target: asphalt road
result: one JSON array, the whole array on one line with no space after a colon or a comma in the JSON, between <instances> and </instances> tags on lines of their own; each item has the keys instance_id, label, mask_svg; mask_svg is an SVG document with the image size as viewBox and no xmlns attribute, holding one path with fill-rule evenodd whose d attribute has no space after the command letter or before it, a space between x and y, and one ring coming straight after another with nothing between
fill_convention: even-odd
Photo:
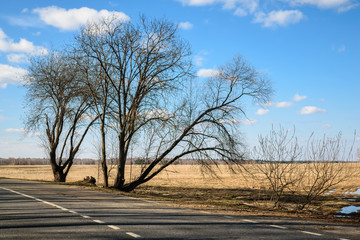
<instances>
[{"instance_id":1,"label":"asphalt road","mask_svg":"<svg viewBox=\"0 0 360 240\"><path fill-rule=\"evenodd\" d=\"M360 239L360 227L352 225L343 225L319 222L300 221L288 219L278 219L270 218L222 215L190 209L175 208L165 203L132 198L120 195L100 192L94 192L73 187L38 182L4 179L0 179L0 239L133 239L137 238L150 239L282 239L353 239Z\"/></svg>"}]
</instances>

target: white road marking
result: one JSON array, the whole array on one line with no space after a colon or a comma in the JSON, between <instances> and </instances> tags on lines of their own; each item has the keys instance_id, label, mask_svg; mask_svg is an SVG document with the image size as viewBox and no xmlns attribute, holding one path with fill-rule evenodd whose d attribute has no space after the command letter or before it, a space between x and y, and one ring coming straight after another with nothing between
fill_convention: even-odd
<instances>
[{"instance_id":1,"label":"white road marking","mask_svg":"<svg viewBox=\"0 0 360 240\"><path fill-rule=\"evenodd\" d=\"M231 216L225 216L227 215L223 216L224 218L233 219L233 217Z\"/></svg>"},{"instance_id":2,"label":"white road marking","mask_svg":"<svg viewBox=\"0 0 360 240\"><path fill-rule=\"evenodd\" d=\"M72 210L68 210L68 212L75 214L78 214L78 212Z\"/></svg>"},{"instance_id":3,"label":"white road marking","mask_svg":"<svg viewBox=\"0 0 360 240\"><path fill-rule=\"evenodd\" d=\"M119 230L120 228L116 226L112 225L107 225L108 227L114 229L115 230Z\"/></svg>"},{"instance_id":4,"label":"white road marking","mask_svg":"<svg viewBox=\"0 0 360 240\"><path fill-rule=\"evenodd\" d=\"M287 227L276 225L268 225L271 227L282 229L289 229Z\"/></svg>"},{"instance_id":5,"label":"white road marking","mask_svg":"<svg viewBox=\"0 0 360 240\"><path fill-rule=\"evenodd\" d=\"M300 231L303 233L317 236L322 236L322 234L318 233L311 232L305 231Z\"/></svg>"},{"instance_id":6,"label":"white road marking","mask_svg":"<svg viewBox=\"0 0 360 240\"><path fill-rule=\"evenodd\" d=\"M143 199L141 200L144 202L156 204L157 204L159 203L154 201Z\"/></svg>"},{"instance_id":7,"label":"white road marking","mask_svg":"<svg viewBox=\"0 0 360 240\"><path fill-rule=\"evenodd\" d=\"M100 220L95 220L97 219L93 220L95 222L100 224L104 224L104 222Z\"/></svg>"},{"instance_id":8,"label":"white road marking","mask_svg":"<svg viewBox=\"0 0 360 240\"><path fill-rule=\"evenodd\" d=\"M82 215L80 216L87 219L91 218L91 217L86 215Z\"/></svg>"},{"instance_id":9,"label":"white road marking","mask_svg":"<svg viewBox=\"0 0 360 240\"><path fill-rule=\"evenodd\" d=\"M241 220L246 222L253 223L259 223L257 222L252 220L244 219L243 219Z\"/></svg>"},{"instance_id":10,"label":"white road marking","mask_svg":"<svg viewBox=\"0 0 360 240\"><path fill-rule=\"evenodd\" d=\"M339 238L339 240L349 240L351 239Z\"/></svg>"},{"instance_id":11,"label":"white road marking","mask_svg":"<svg viewBox=\"0 0 360 240\"><path fill-rule=\"evenodd\" d=\"M131 232L126 232L126 234L135 238L143 238L139 235Z\"/></svg>"}]
</instances>

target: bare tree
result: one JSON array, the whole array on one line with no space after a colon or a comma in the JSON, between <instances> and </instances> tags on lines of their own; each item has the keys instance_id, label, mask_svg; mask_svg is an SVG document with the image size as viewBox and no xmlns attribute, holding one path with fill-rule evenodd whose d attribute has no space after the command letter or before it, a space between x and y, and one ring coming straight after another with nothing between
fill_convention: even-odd
<instances>
[{"instance_id":1,"label":"bare tree","mask_svg":"<svg viewBox=\"0 0 360 240\"><path fill-rule=\"evenodd\" d=\"M268 136L259 136L259 146L255 148L252 154L252 159L257 160L257 164L251 165L251 167L255 166L268 183L272 192L272 199L274 202L274 208L278 208L281 202L283 195L287 192L299 195L296 199L297 206L297 210L302 210L313 202L318 197L334 188L338 184L344 181L353 174L348 162L351 158L352 146L348 147L339 134L334 138L324 136L321 140L314 139L314 133L309 137L307 145L301 148L295 135L295 129L291 134L280 126L279 130L272 130ZM257 172L253 174L256 176Z\"/></svg>"},{"instance_id":2,"label":"bare tree","mask_svg":"<svg viewBox=\"0 0 360 240\"><path fill-rule=\"evenodd\" d=\"M150 180L167 167L183 157L192 157L197 159L205 165L211 162L217 164L222 160L226 162L234 162L242 158L242 153L239 148L240 143L234 136L234 126L245 113L241 105L247 97L257 101L266 101L271 93L271 89L267 80L258 72L239 56L234 58L231 62L218 69L216 74L205 82L202 78L195 83L189 80L193 78L190 49L188 43L179 37L176 25L164 19L149 19L141 17L139 23L117 21L113 19L90 25L82 30L76 38L77 42L76 50L97 66L101 67L102 74L111 87L109 98L111 103L107 109L108 124L118 135L118 167L114 187L124 191L131 191L139 185ZM125 170L130 148L136 143L135 139L140 139L137 143L143 147L138 147L138 155L142 152L147 155L147 163L132 181L126 181Z\"/></svg>"},{"instance_id":3,"label":"bare tree","mask_svg":"<svg viewBox=\"0 0 360 240\"><path fill-rule=\"evenodd\" d=\"M351 158L353 144L350 146L346 146L346 142L342 140L340 132L336 137L333 138L324 136L322 139L318 140L314 139L313 133L309 138L308 143L304 155L306 160L308 161L304 166L305 173L299 182L300 188L305 194L305 199L299 204L298 209L301 210L312 203L316 198L333 189L337 185L352 176L353 172L350 166L348 166Z\"/></svg>"},{"instance_id":4,"label":"bare tree","mask_svg":"<svg viewBox=\"0 0 360 240\"><path fill-rule=\"evenodd\" d=\"M110 107L113 100L110 96L111 88L110 81L108 81L107 72L103 71L103 67L109 71L111 71L107 65L107 56L101 55L98 57L104 57L102 67L98 62L98 61L88 57L87 55L75 48L72 51L72 59L81 73L83 77L78 81L80 81L92 102L90 108L94 114L98 119L99 123L99 129L101 138L100 157L100 162L102 171L104 186L108 188L108 177L109 171L107 163L108 156L107 155L107 140L106 135L108 127L107 123ZM94 35L96 30L100 32L100 29L95 29L93 26L92 30Z\"/></svg>"},{"instance_id":5,"label":"bare tree","mask_svg":"<svg viewBox=\"0 0 360 240\"><path fill-rule=\"evenodd\" d=\"M291 190L296 183L303 177L303 173L299 167L299 161L302 154L302 150L295 135L295 129L291 132L281 127L277 130L272 129L269 135L265 136L259 136L259 144L254 149L252 158L257 161L256 167L260 172L262 176L264 176L269 184L272 191L272 199L274 202L274 208L278 208L281 200L286 190Z\"/></svg>"},{"instance_id":6,"label":"bare tree","mask_svg":"<svg viewBox=\"0 0 360 240\"><path fill-rule=\"evenodd\" d=\"M62 52L52 52L46 55L36 56L31 59L28 69L28 74L25 78L25 88L27 89L26 102L28 108L26 120L26 128L30 130L40 131L44 131L45 135L45 144L49 157L54 177L54 181L61 182L65 182L70 169L83 141L90 127L96 119L89 119L88 111L91 103L78 81L81 77L78 70L74 66L73 62Z\"/></svg>"}]
</instances>

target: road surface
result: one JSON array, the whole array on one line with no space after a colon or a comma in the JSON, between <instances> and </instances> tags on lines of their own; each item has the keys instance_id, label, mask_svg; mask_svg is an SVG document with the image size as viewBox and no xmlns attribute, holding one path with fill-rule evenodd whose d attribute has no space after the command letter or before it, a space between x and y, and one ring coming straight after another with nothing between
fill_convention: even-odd
<instances>
[{"instance_id":1,"label":"road surface","mask_svg":"<svg viewBox=\"0 0 360 240\"><path fill-rule=\"evenodd\" d=\"M360 226L346 225L272 218L222 215L191 209L175 208L165 203L133 198L115 194L85 190L75 187L30 181L0 179L0 239L134 239L138 238L147 239L272 239L343 239L360 239Z\"/></svg>"}]
</instances>

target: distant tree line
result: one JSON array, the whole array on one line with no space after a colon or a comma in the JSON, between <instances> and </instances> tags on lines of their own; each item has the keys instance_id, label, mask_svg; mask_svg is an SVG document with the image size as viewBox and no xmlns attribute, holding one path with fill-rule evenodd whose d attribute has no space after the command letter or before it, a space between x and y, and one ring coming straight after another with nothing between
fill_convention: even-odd
<instances>
[{"instance_id":1,"label":"distant tree line","mask_svg":"<svg viewBox=\"0 0 360 240\"><path fill-rule=\"evenodd\" d=\"M50 165L49 159L43 158L0 158L0 165ZM98 161L93 159L74 159L74 165L92 165L97 164Z\"/></svg>"}]
</instances>

